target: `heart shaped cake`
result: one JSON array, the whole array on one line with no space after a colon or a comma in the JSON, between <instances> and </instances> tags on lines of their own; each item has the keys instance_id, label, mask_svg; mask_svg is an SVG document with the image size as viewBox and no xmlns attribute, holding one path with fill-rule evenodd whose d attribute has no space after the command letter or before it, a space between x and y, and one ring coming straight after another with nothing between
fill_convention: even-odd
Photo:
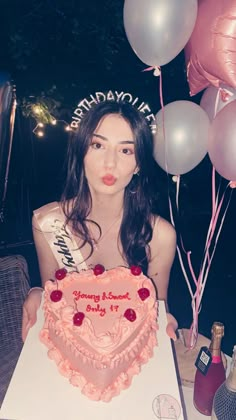
<instances>
[{"instance_id":1,"label":"heart shaped cake","mask_svg":"<svg viewBox=\"0 0 236 420\"><path fill-rule=\"evenodd\" d=\"M108 401L122 390L130 386L133 375L139 373L141 365L147 362L153 354L153 349L156 344L157 316L157 309L156 292L151 280L142 273L138 266L130 269L121 266L110 270L98 269L97 265L94 270L68 273L64 270L58 270L55 282L50 281L46 282L43 307L45 318L44 325L40 335L40 340L48 346L48 356L56 362L60 373L66 376L73 385L78 386L85 395L94 400Z\"/></svg>"}]
</instances>

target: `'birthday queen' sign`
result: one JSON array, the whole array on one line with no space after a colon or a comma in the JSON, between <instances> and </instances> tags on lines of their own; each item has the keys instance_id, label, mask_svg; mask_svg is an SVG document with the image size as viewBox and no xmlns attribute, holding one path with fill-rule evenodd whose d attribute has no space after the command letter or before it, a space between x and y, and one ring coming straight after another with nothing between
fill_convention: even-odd
<instances>
[{"instance_id":1,"label":"'birthday queen' sign","mask_svg":"<svg viewBox=\"0 0 236 420\"><path fill-rule=\"evenodd\" d=\"M114 92L110 90L106 93L102 92L95 92L94 94L90 94L88 98L85 98L80 101L77 106L72 117L71 128L77 128L81 120L86 113L92 106L99 103L107 100L119 102L122 101L126 101L130 103L137 108L140 112L145 114L145 119L149 122L150 126L152 132L155 133L156 129L156 122L155 117L147 103L140 101L138 97L133 97L130 93L126 92L120 92L114 91Z\"/></svg>"}]
</instances>

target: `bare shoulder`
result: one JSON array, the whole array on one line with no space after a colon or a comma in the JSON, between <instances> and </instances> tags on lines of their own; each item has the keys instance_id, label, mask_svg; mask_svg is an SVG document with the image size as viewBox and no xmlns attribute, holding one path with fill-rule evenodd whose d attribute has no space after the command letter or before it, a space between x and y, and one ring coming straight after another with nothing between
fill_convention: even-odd
<instances>
[{"instance_id":1,"label":"bare shoulder","mask_svg":"<svg viewBox=\"0 0 236 420\"><path fill-rule=\"evenodd\" d=\"M33 237L38 259L42 285L50 278L54 275L55 270L58 268L58 264L54 256L48 241L44 234L44 223L46 223L46 227L49 220L50 222L50 215L54 214L58 211L59 207L59 202L54 202L45 205L34 211L32 222Z\"/></svg>"},{"instance_id":2,"label":"bare shoulder","mask_svg":"<svg viewBox=\"0 0 236 420\"><path fill-rule=\"evenodd\" d=\"M172 224L165 219L160 216L156 216L154 217L153 230L153 240L158 241L171 243L176 244L176 233L175 229Z\"/></svg>"},{"instance_id":3,"label":"bare shoulder","mask_svg":"<svg viewBox=\"0 0 236 420\"><path fill-rule=\"evenodd\" d=\"M32 222L33 228L41 226L49 220L49 218L55 217L59 217L59 215L61 219L61 206L59 202L51 202L33 211L33 215Z\"/></svg>"},{"instance_id":4,"label":"bare shoulder","mask_svg":"<svg viewBox=\"0 0 236 420\"><path fill-rule=\"evenodd\" d=\"M152 239L149 244L151 253L151 259L152 259L158 256L168 255L172 259L176 251L176 232L174 226L165 219L159 216L154 217L153 228L153 234Z\"/></svg>"},{"instance_id":5,"label":"bare shoulder","mask_svg":"<svg viewBox=\"0 0 236 420\"><path fill-rule=\"evenodd\" d=\"M51 202L44 205L39 208L34 210L33 213L36 216L40 214L43 215L47 214L53 210L59 208L60 204L61 203L54 201L56 202Z\"/></svg>"}]
</instances>

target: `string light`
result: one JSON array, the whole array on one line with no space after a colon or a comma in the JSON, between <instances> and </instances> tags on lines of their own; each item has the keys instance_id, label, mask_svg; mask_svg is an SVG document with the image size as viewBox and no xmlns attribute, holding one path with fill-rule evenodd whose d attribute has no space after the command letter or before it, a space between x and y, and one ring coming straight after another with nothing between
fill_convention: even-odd
<instances>
[{"instance_id":1,"label":"string light","mask_svg":"<svg viewBox=\"0 0 236 420\"><path fill-rule=\"evenodd\" d=\"M33 128L33 133L39 137L43 137L44 135L44 131L42 129L44 126L44 124L40 122L35 126L34 130Z\"/></svg>"},{"instance_id":2,"label":"string light","mask_svg":"<svg viewBox=\"0 0 236 420\"><path fill-rule=\"evenodd\" d=\"M64 120L60 119L56 119L53 114L53 111L55 111L58 105L52 98L49 102L48 98L37 98L30 96L30 102L25 101L21 104L24 116L30 117L31 116L36 122L35 126L32 131L38 137L43 137L45 134L45 130L47 125L55 126L61 124L64 126L64 130L68 132L74 131L70 124ZM36 99L35 103L31 100Z\"/></svg>"},{"instance_id":3,"label":"string light","mask_svg":"<svg viewBox=\"0 0 236 420\"><path fill-rule=\"evenodd\" d=\"M36 132L38 133L36 133L38 137L43 137L44 136L44 132L40 130L38 131Z\"/></svg>"},{"instance_id":4,"label":"string light","mask_svg":"<svg viewBox=\"0 0 236 420\"><path fill-rule=\"evenodd\" d=\"M33 106L32 104L32 108L31 106L33 114L36 114L34 115L39 116L43 112L40 106L41 105L34 104Z\"/></svg>"},{"instance_id":5,"label":"string light","mask_svg":"<svg viewBox=\"0 0 236 420\"><path fill-rule=\"evenodd\" d=\"M38 137L44 137L45 134L42 128L45 128L47 124L40 122L38 122L35 127L34 126L33 133ZM52 126L56 126L58 123L62 123L64 126L65 131L69 132L73 130L68 123L64 120L60 120L52 119L50 122L50 123Z\"/></svg>"}]
</instances>

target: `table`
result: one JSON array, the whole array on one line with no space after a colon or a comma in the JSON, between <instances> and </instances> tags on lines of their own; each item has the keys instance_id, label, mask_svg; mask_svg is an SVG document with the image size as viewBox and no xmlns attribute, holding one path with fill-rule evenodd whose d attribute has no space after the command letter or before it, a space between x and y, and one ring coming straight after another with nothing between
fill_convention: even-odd
<instances>
[{"instance_id":1,"label":"table","mask_svg":"<svg viewBox=\"0 0 236 420\"><path fill-rule=\"evenodd\" d=\"M43 323L43 314L41 308L38 312L38 321L29 333L1 408L0 419L13 420L123 420L146 420L166 419L193 420L208 419L195 410L192 401L192 389L178 386L170 339L166 335L165 329L166 323L166 315L163 301L159 303L159 330L157 335L159 344L154 353L154 357L143 367L141 373L133 378L132 386L113 399L110 403L97 402L91 401L80 393L79 389L70 385L67 379L59 375L55 363L47 357L47 349L39 340L38 335ZM172 405L172 415L169 411L169 417L160 416L159 406L167 401Z\"/></svg>"}]
</instances>

